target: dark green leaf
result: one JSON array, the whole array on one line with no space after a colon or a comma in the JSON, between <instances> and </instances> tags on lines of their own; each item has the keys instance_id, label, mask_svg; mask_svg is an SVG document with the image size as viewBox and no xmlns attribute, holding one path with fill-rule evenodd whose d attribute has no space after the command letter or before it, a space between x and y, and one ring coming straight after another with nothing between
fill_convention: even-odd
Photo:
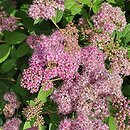
<instances>
[{"instance_id":1,"label":"dark green leaf","mask_svg":"<svg viewBox=\"0 0 130 130\"><path fill-rule=\"evenodd\" d=\"M19 44L26 39L27 36L24 34L19 32L13 31L15 32L6 32L4 33L5 37L5 41L9 44Z\"/></svg>"},{"instance_id":2,"label":"dark green leaf","mask_svg":"<svg viewBox=\"0 0 130 130\"><path fill-rule=\"evenodd\" d=\"M27 44L25 43L21 43L23 44L20 44L16 52L16 57L19 58L27 54L29 51L30 50Z\"/></svg>"},{"instance_id":3,"label":"dark green leaf","mask_svg":"<svg viewBox=\"0 0 130 130\"><path fill-rule=\"evenodd\" d=\"M4 45L0 45L0 63L1 63L6 60L10 53L10 46L6 44L2 44Z\"/></svg>"},{"instance_id":4,"label":"dark green leaf","mask_svg":"<svg viewBox=\"0 0 130 130\"><path fill-rule=\"evenodd\" d=\"M15 59L8 59L10 60L6 60L2 65L2 69L4 73L5 73L9 71L14 67L15 63Z\"/></svg>"}]
</instances>

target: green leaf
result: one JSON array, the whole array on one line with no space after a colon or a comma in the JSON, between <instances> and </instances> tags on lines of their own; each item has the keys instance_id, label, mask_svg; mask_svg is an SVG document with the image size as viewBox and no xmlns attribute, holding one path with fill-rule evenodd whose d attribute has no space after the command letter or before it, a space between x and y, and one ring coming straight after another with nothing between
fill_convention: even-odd
<instances>
[{"instance_id":1,"label":"green leaf","mask_svg":"<svg viewBox=\"0 0 130 130\"><path fill-rule=\"evenodd\" d=\"M15 32L4 32L5 37L5 41L9 44L19 44L27 38L28 37L24 34L19 32L13 31Z\"/></svg>"},{"instance_id":2,"label":"green leaf","mask_svg":"<svg viewBox=\"0 0 130 130\"><path fill-rule=\"evenodd\" d=\"M31 123L28 121L26 121L24 125L23 130L25 130L31 127Z\"/></svg>"},{"instance_id":3,"label":"green leaf","mask_svg":"<svg viewBox=\"0 0 130 130\"><path fill-rule=\"evenodd\" d=\"M60 20L61 20L63 15L63 11L61 10L57 10L56 12L56 16L51 19L56 23L60 22Z\"/></svg>"},{"instance_id":4,"label":"green leaf","mask_svg":"<svg viewBox=\"0 0 130 130\"><path fill-rule=\"evenodd\" d=\"M37 97L40 102L41 100L44 104L47 100L47 97L53 92L53 88L49 89L48 91L44 91L43 88L41 88L38 94L38 97Z\"/></svg>"},{"instance_id":5,"label":"green leaf","mask_svg":"<svg viewBox=\"0 0 130 130\"><path fill-rule=\"evenodd\" d=\"M2 69L4 73L5 73L9 71L14 67L15 63L15 59L8 59L10 60L6 60L2 65Z\"/></svg>"},{"instance_id":6,"label":"green leaf","mask_svg":"<svg viewBox=\"0 0 130 130\"><path fill-rule=\"evenodd\" d=\"M88 5L88 7L90 7L92 3L90 0L78 0L79 3L80 1L80 3Z\"/></svg>"},{"instance_id":7,"label":"green leaf","mask_svg":"<svg viewBox=\"0 0 130 130\"><path fill-rule=\"evenodd\" d=\"M110 130L117 130L116 123L116 122L113 116L110 116L109 119L109 126Z\"/></svg>"},{"instance_id":8,"label":"green leaf","mask_svg":"<svg viewBox=\"0 0 130 130\"><path fill-rule=\"evenodd\" d=\"M104 0L94 0L92 4L92 9L95 14L100 10L101 5L103 1Z\"/></svg>"},{"instance_id":9,"label":"green leaf","mask_svg":"<svg viewBox=\"0 0 130 130\"><path fill-rule=\"evenodd\" d=\"M27 44L23 43L22 44L21 43L16 51L16 57L18 58L22 57L28 53L30 49L29 48Z\"/></svg>"},{"instance_id":10,"label":"green leaf","mask_svg":"<svg viewBox=\"0 0 130 130\"><path fill-rule=\"evenodd\" d=\"M100 5L94 4L92 7L94 13L96 14L100 9Z\"/></svg>"},{"instance_id":11,"label":"green leaf","mask_svg":"<svg viewBox=\"0 0 130 130\"><path fill-rule=\"evenodd\" d=\"M50 121L49 130L54 130L58 129L59 124L60 120L59 115L56 113L52 113L54 114L50 114L49 118L50 116Z\"/></svg>"},{"instance_id":12,"label":"green leaf","mask_svg":"<svg viewBox=\"0 0 130 130\"><path fill-rule=\"evenodd\" d=\"M78 4L76 3L69 9L73 15L79 14L82 10L81 9L82 7Z\"/></svg>"},{"instance_id":13,"label":"green leaf","mask_svg":"<svg viewBox=\"0 0 130 130\"><path fill-rule=\"evenodd\" d=\"M69 10L72 6L76 3L75 0L66 0L64 6L65 4L65 8Z\"/></svg>"},{"instance_id":14,"label":"green leaf","mask_svg":"<svg viewBox=\"0 0 130 130\"><path fill-rule=\"evenodd\" d=\"M39 129L37 130L45 130L46 127L41 125L39 125Z\"/></svg>"},{"instance_id":15,"label":"green leaf","mask_svg":"<svg viewBox=\"0 0 130 130\"><path fill-rule=\"evenodd\" d=\"M130 32L128 33L127 33L125 37L124 42L126 44L130 42Z\"/></svg>"},{"instance_id":16,"label":"green leaf","mask_svg":"<svg viewBox=\"0 0 130 130\"><path fill-rule=\"evenodd\" d=\"M112 3L115 4L116 3L115 0L107 0L108 3Z\"/></svg>"},{"instance_id":17,"label":"green leaf","mask_svg":"<svg viewBox=\"0 0 130 130\"><path fill-rule=\"evenodd\" d=\"M39 18L39 19L34 20L34 25L39 23L43 21L43 20Z\"/></svg>"},{"instance_id":18,"label":"green leaf","mask_svg":"<svg viewBox=\"0 0 130 130\"><path fill-rule=\"evenodd\" d=\"M122 35L123 33L123 37L126 37L127 34L130 33L130 22L129 25L128 23L124 29Z\"/></svg>"},{"instance_id":19,"label":"green leaf","mask_svg":"<svg viewBox=\"0 0 130 130\"><path fill-rule=\"evenodd\" d=\"M10 53L10 46L6 44L2 44L4 45L0 45L0 63L1 63L6 60Z\"/></svg>"}]
</instances>

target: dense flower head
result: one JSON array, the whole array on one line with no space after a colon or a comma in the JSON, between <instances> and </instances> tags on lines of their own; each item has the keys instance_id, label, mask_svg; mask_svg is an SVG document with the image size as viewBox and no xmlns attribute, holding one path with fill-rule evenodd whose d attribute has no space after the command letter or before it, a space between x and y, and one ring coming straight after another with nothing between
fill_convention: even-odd
<instances>
[{"instance_id":1,"label":"dense flower head","mask_svg":"<svg viewBox=\"0 0 130 130\"><path fill-rule=\"evenodd\" d=\"M124 14L121 10L121 8L117 7L111 7L113 6L108 3L103 3L101 7L99 12L97 14L92 17L92 19L94 23L95 28L98 29L103 29L104 32L108 32L111 33L115 30L118 29L116 30L122 31L123 29L126 25L126 19Z\"/></svg>"},{"instance_id":2,"label":"dense flower head","mask_svg":"<svg viewBox=\"0 0 130 130\"><path fill-rule=\"evenodd\" d=\"M24 70L23 75L23 77L21 81L21 86L22 86L27 89L30 90L31 93L37 92L39 89L40 84L41 84L42 79L43 75L42 77L42 71L39 66L33 66L29 67L29 68Z\"/></svg>"},{"instance_id":3,"label":"dense flower head","mask_svg":"<svg viewBox=\"0 0 130 130\"><path fill-rule=\"evenodd\" d=\"M12 31L10 32L14 31L17 27L17 22L16 18L12 16L8 16L8 15L5 11L4 12L2 7L1 6L0 9L0 32L5 31L3 30Z\"/></svg>"},{"instance_id":4,"label":"dense flower head","mask_svg":"<svg viewBox=\"0 0 130 130\"><path fill-rule=\"evenodd\" d=\"M113 50L113 54L110 58L111 62L110 65L111 63L111 70L119 74L127 76L130 75L130 62L127 57L127 50L123 49L119 49L117 50Z\"/></svg>"},{"instance_id":5,"label":"dense flower head","mask_svg":"<svg viewBox=\"0 0 130 130\"><path fill-rule=\"evenodd\" d=\"M33 106L32 104L30 104L25 108L23 110L23 114L27 119L27 121L30 121L35 118L34 126L38 127L39 125L43 125L44 124L44 120L42 114L41 116L42 112L42 106L45 105L41 102L39 102L37 98L36 99L35 98L33 102L34 102Z\"/></svg>"},{"instance_id":6,"label":"dense flower head","mask_svg":"<svg viewBox=\"0 0 130 130\"><path fill-rule=\"evenodd\" d=\"M87 40L88 39L93 45L100 47L99 48L104 50L104 47L105 45L110 43L112 39L110 35L111 34L112 34L114 30L122 31L125 27L127 23L126 24L126 20L124 12L123 13L120 7L114 7L108 3L102 3L101 7L98 13L92 16L92 18L94 25L94 29L91 29L91 33L87 34L84 34L88 36ZM90 29L85 29L85 32L88 32L89 30Z\"/></svg>"},{"instance_id":7,"label":"dense flower head","mask_svg":"<svg viewBox=\"0 0 130 130\"><path fill-rule=\"evenodd\" d=\"M93 45L97 46L97 44L100 49L104 49L103 46L105 44L106 44L111 41L111 38L109 34L105 32L99 32L101 33L93 32L89 35L89 40Z\"/></svg>"},{"instance_id":8,"label":"dense flower head","mask_svg":"<svg viewBox=\"0 0 130 130\"><path fill-rule=\"evenodd\" d=\"M57 130L72 130L72 120L70 119L64 119L64 120L60 122L59 129Z\"/></svg>"},{"instance_id":9,"label":"dense flower head","mask_svg":"<svg viewBox=\"0 0 130 130\"><path fill-rule=\"evenodd\" d=\"M4 100L8 101L10 103L15 102L17 98L15 93L13 92L7 92L6 94L5 92L4 99Z\"/></svg>"},{"instance_id":10,"label":"dense flower head","mask_svg":"<svg viewBox=\"0 0 130 130\"><path fill-rule=\"evenodd\" d=\"M12 32L13 31L17 28L16 22L17 22L16 18L11 16L12 17L3 18L2 20L2 24L1 22L2 26L2 30L7 30Z\"/></svg>"},{"instance_id":11,"label":"dense flower head","mask_svg":"<svg viewBox=\"0 0 130 130\"><path fill-rule=\"evenodd\" d=\"M109 126L105 124L100 120L94 120L92 121L93 127L93 129L91 130L109 130Z\"/></svg>"},{"instance_id":12,"label":"dense flower head","mask_svg":"<svg viewBox=\"0 0 130 130\"><path fill-rule=\"evenodd\" d=\"M117 126L119 130L124 130L128 128L129 130L128 126L129 128L130 122L129 124L130 118L130 100L128 100L124 97L123 96L119 96L113 95L112 100L112 104L113 108L117 110L117 112L115 116ZM127 121L128 120L128 125L123 122Z\"/></svg>"},{"instance_id":13,"label":"dense flower head","mask_svg":"<svg viewBox=\"0 0 130 130\"><path fill-rule=\"evenodd\" d=\"M77 72L79 67L81 54L81 50L78 44L78 31L75 26L71 24L67 26L67 28L56 31L49 36L42 35L38 36L33 35L29 36L27 40L27 44L33 49L33 54L31 58L29 60L29 68L24 70L23 75L23 77L21 81L21 86L31 91L31 93L37 92L40 86L46 84L46 87L44 87L44 91L50 89L53 85L51 81L49 80L59 77L64 80L74 78L76 73Z\"/></svg>"},{"instance_id":14,"label":"dense flower head","mask_svg":"<svg viewBox=\"0 0 130 130\"><path fill-rule=\"evenodd\" d=\"M13 106L11 105L13 104L6 104L3 109L3 111L5 118L10 118L15 114L15 110Z\"/></svg>"},{"instance_id":15,"label":"dense flower head","mask_svg":"<svg viewBox=\"0 0 130 130\"><path fill-rule=\"evenodd\" d=\"M4 105L3 111L5 118L9 118L13 116L15 112L15 109L18 109L20 107L20 103L17 99L16 94L13 92L7 92L6 94L5 92L4 98L3 96L4 100L8 101L6 105L5 103L5 107Z\"/></svg>"},{"instance_id":16,"label":"dense flower head","mask_svg":"<svg viewBox=\"0 0 130 130\"><path fill-rule=\"evenodd\" d=\"M101 51L96 47L90 46L86 46L88 47L82 48L81 53L81 61L83 66L87 72L90 72L97 68L102 67L100 68L105 68L104 63L104 55L102 51Z\"/></svg>"},{"instance_id":17,"label":"dense flower head","mask_svg":"<svg viewBox=\"0 0 130 130\"><path fill-rule=\"evenodd\" d=\"M95 101L92 106L92 112L91 113L93 114L90 114L98 119L101 119L102 120L109 116L109 108L108 110L109 106L109 105L106 97L99 96Z\"/></svg>"},{"instance_id":18,"label":"dense flower head","mask_svg":"<svg viewBox=\"0 0 130 130\"><path fill-rule=\"evenodd\" d=\"M16 94L13 92L7 92L6 94L5 92L4 99L4 100L8 101L8 104L11 104L9 105L13 107L11 108L18 109L20 107L20 103L17 99Z\"/></svg>"},{"instance_id":19,"label":"dense flower head","mask_svg":"<svg viewBox=\"0 0 130 130\"><path fill-rule=\"evenodd\" d=\"M64 0L60 1L62 0L43 0L45 1L41 0L33 0L33 4L30 6L29 11L29 16L33 18L33 19L37 19L41 18L46 19L50 19L56 15L56 10L64 10Z\"/></svg>"},{"instance_id":20,"label":"dense flower head","mask_svg":"<svg viewBox=\"0 0 130 130\"><path fill-rule=\"evenodd\" d=\"M3 130L19 130L19 127L22 122L19 118L11 118L13 119L8 119L5 123L3 127Z\"/></svg>"}]
</instances>

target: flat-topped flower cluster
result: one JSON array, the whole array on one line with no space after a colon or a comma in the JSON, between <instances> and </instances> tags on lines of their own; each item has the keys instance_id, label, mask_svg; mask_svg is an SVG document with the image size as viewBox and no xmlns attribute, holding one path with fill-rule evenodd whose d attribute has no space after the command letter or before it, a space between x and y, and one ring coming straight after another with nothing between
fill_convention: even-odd
<instances>
[{"instance_id":1,"label":"flat-topped flower cluster","mask_svg":"<svg viewBox=\"0 0 130 130\"><path fill-rule=\"evenodd\" d=\"M92 18L94 25L94 29L92 30L85 31L84 35L89 35L89 39L90 45L84 47L80 47L78 43L79 31L74 24L70 24L64 29L60 29L53 32L50 36L46 36L43 34L38 36L34 35L29 36L27 40L27 44L33 49L33 54L29 61L29 68L25 69L21 81L21 86L27 89L32 93L38 92L40 87L44 86L43 91L48 90L53 87L53 80L57 78L63 80L63 84L58 88L55 89L51 97L58 106L58 112L66 117L59 125L59 130L108 130L109 128L106 124L101 121L108 117L109 117L109 101L113 102L112 106L119 110L121 108L117 114L120 117L116 118L119 129L123 130L127 128L127 125L124 123L130 115L129 110L130 110L129 103L125 97L124 99L121 89L123 81L123 76L127 76L130 75L130 63L127 57L127 51L124 49L118 48L106 51L109 53L104 53L106 48L100 48L99 42L101 45L103 47L110 43L111 43L111 39L110 34L112 34L114 30L122 31L126 25L126 20L124 14L119 7L113 7L107 3L103 3L100 10L96 15L92 16ZM63 5L62 7L63 1L53 1L50 5L48 0L44 2L39 0L38 2L34 1L29 10L29 15L35 19L40 18L51 19L55 14L55 9L63 9ZM71 113L76 112L76 118L71 119L66 116ZM105 60L108 58L110 62L110 67L106 69ZM80 19L80 26L85 23ZM61 5L53 4L53 2L61 3ZM99 30L100 29L103 31L97 33L95 30ZM39 8L42 2L43 7ZM49 10L47 14L45 12ZM122 114L122 119L120 114Z\"/></svg>"}]
</instances>

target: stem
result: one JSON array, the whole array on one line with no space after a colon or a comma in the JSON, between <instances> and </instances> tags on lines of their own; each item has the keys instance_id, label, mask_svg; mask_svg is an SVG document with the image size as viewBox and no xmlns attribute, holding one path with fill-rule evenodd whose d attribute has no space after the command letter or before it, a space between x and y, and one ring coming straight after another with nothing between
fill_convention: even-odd
<instances>
[{"instance_id":1,"label":"stem","mask_svg":"<svg viewBox=\"0 0 130 130\"><path fill-rule=\"evenodd\" d=\"M61 78L58 78L50 80L51 82L61 80Z\"/></svg>"},{"instance_id":2,"label":"stem","mask_svg":"<svg viewBox=\"0 0 130 130\"><path fill-rule=\"evenodd\" d=\"M43 112L40 114L48 114L57 113L57 111L51 112L53 111L49 111L47 112Z\"/></svg>"},{"instance_id":3,"label":"stem","mask_svg":"<svg viewBox=\"0 0 130 130\"><path fill-rule=\"evenodd\" d=\"M92 2L89 10L89 15L90 17L92 7L93 5L93 4Z\"/></svg>"},{"instance_id":4,"label":"stem","mask_svg":"<svg viewBox=\"0 0 130 130\"><path fill-rule=\"evenodd\" d=\"M5 43L5 41L0 40L0 43Z\"/></svg>"},{"instance_id":5,"label":"stem","mask_svg":"<svg viewBox=\"0 0 130 130\"><path fill-rule=\"evenodd\" d=\"M7 80L14 82L15 82L17 81L12 78L8 78L0 77L0 79Z\"/></svg>"},{"instance_id":6,"label":"stem","mask_svg":"<svg viewBox=\"0 0 130 130\"><path fill-rule=\"evenodd\" d=\"M58 29L60 29L56 23L55 23L53 19L51 19L53 23L57 28Z\"/></svg>"}]
</instances>

